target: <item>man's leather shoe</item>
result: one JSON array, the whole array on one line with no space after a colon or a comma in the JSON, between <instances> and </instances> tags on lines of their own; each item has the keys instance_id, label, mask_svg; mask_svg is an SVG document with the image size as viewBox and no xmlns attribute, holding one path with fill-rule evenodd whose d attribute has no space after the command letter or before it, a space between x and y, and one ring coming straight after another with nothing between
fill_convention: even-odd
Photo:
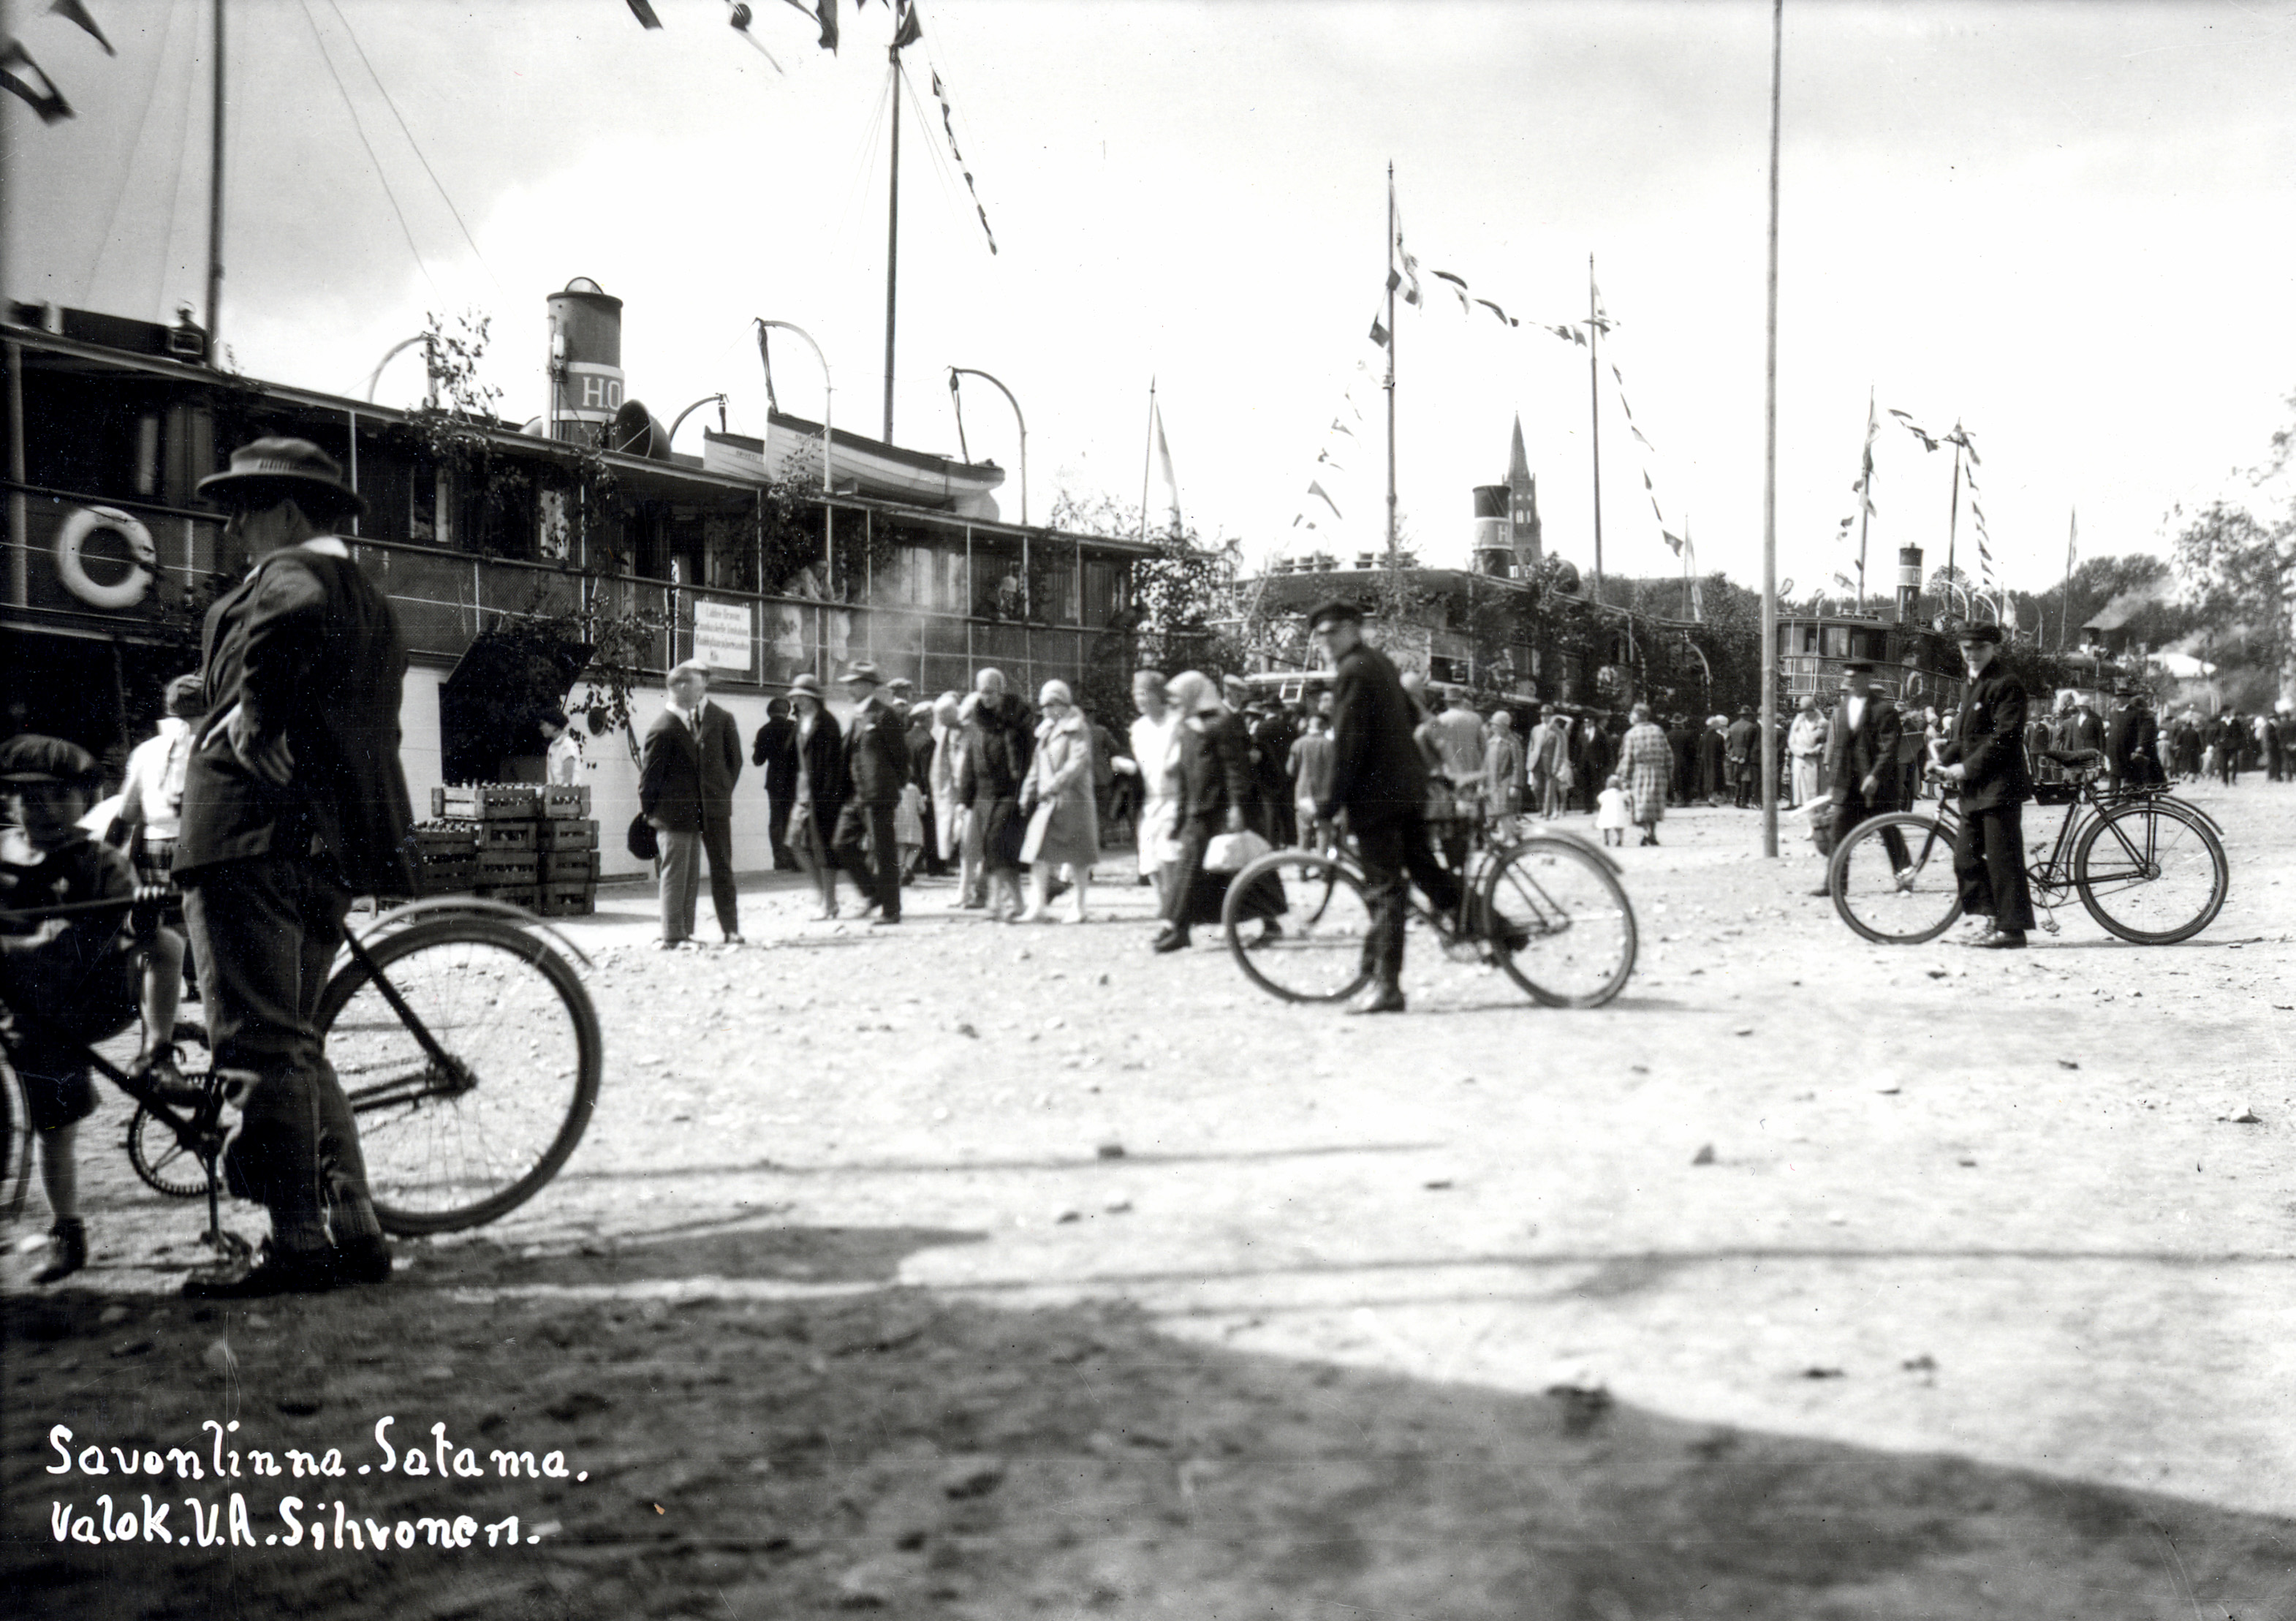
<instances>
[{"instance_id":1,"label":"man's leather shoe","mask_svg":"<svg viewBox=\"0 0 2296 1621\"><path fill-rule=\"evenodd\" d=\"M1374 984L1357 998L1345 1010L1349 1016L1357 1016L1405 1012L1406 1008L1406 996L1396 984Z\"/></svg>"},{"instance_id":2,"label":"man's leather shoe","mask_svg":"<svg viewBox=\"0 0 2296 1621\"><path fill-rule=\"evenodd\" d=\"M332 1291L339 1280L336 1251L330 1247L310 1251L281 1251L266 1239L252 1265L242 1271L221 1274L196 1274L184 1281L181 1294L190 1299L226 1300L262 1298L288 1294L313 1294Z\"/></svg>"},{"instance_id":3,"label":"man's leather shoe","mask_svg":"<svg viewBox=\"0 0 2296 1621\"><path fill-rule=\"evenodd\" d=\"M1158 953L1170 953L1188 949L1191 942L1188 934L1185 931L1167 930L1159 934L1152 942L1152 949Z\"/></svg>"},{"instance_id":4,"label":"man's leather shoe","mask_svg":"<svg viewBox=\"0 0 2296 1621\"><path fill-rule=\"evenodd\" d=\"M881 912L868 919L870 926L876 927L897 926L902 922L902 917L898 913L888 915Z\"/></svg>"},{"instance_id":5,"label":"man's leather shoe","mask_svg":"<svg viewBox=\"0 0 2296 1621\"><path fill-rule=\"evenodd\" d=\"M380 1234L370 1237L357 1238L337 1245L333 1252L335 1268L340 1282L355 1285L380 1284L387 1280L392 1270L392 1257L387 1243Z\"/></svg>"},{"instance_id":6,"label":"man's leather shoe","mask_svg":"<svg viewBox=\"0 0 2296 1621\"><path fill-rule=\"evenodd\" d=\"M2027 934L2021 930L2003 930L1996 929L1971 942L1973 949L2002 950L2006 949L2023 949L2028 945Z\"/></svg>"},{"instance_id":7,"label":"man's leather shoe","mask_svg":"<svg viewBox=\"0 0 2296 1621\"><path fill-rule=\"evenodd\" d=\"M1824 898L1831 896L1832 891L1830 885L1821 885L1808 892L1813 897Z\"/></svg>"},{"instance_id":8,"label":"man's leather shoe","mask_svg":"<svg viewBox=\"0 0 2296 1621\"><path fill-rule=\"evenodd\" d=\"M80 1217L60 1217L55 1222L50 1232L49 1262L32 1280L37 1284L45 1285L55 1282L78 1271L86 1264L87 1254L85 1224Z\"/></svg>"}]
</instances>

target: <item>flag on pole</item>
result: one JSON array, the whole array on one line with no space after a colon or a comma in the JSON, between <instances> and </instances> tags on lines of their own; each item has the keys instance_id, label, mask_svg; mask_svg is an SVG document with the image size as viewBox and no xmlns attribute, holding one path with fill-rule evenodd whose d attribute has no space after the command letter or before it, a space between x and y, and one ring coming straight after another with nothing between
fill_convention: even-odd
<instances>
[{"instance_id":1,"label":"flag on pole","mask_svg":"<svg viewBox=\"0 0 2296 1621\"><path fill-rule=\"evenodd\" d=\"M101 45L108 55L117 56L117 53L80 0L53 0L49 8L51 13L63 17L86 32Z\"/></svg>"},{"instance_id":2,"label":"flag on pole","mask_svg":"<svg viewBox=\"0 0 2296 1621\"><path fill-rule=\"evenodd\" d=\"M52 124L74 116L73 109L19 41L11 39L0 47L0 87L22 98L44 123ZM30 78L18 73L18 69L25 70Z\"/></svg>"},{"instance_id":3,"label":"flag on pole","mask_svg":"<svg viewBox=\"0 0 2296 1621\"><path fill-rule=\"evenodd\" d=\"M1421 303L1421 290L1418 276L1418 261L1405 246L1402 224L1398 207L1395 214L1395 249L1401 266L1400 277L1405 302L1416 307ZM1396 272L1390 268L1390 291L1398 284L1394 279Z\"/></svg>"},{"instance_id":4,"label":"flag on pole","mask_svg":"<svg viewBox=\"0 0 2296 1621\"><path fill-rule=\"evenodd\" d=\"M1390 338L1390 333L1379 315L1375 314L1370 327L1370 339L1375 345L1384 348L1388 347Z\"/></svg>"},{"instance_id":5,"label":"flag on pole","mask_svg":"<svg viewBox=\"0 0 2296 1621\"><path fill-rule=\"evenodd\" d=\"M1175 537L1181 533L1184 528L1177 481L1160 416L1160 406L1152 406L1156 466L1165 497L1168 530Z\"/></svg>"},{"instance_id":6,"label":"flag on pole","mask_svg":"<svg viewBox=\"0 0 2296 1621\"><path fill-rule=\"evenodd\" d=\"M914 43L922 36L922 26L914 0L900 0L899 19L891 47L896 52Z\"/></svg>"}]
</instances>

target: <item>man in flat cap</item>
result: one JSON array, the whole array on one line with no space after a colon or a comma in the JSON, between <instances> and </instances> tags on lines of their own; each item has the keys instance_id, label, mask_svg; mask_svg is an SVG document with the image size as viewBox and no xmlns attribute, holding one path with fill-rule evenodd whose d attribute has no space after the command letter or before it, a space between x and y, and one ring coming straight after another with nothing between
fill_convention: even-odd
<instances>
[{"instance_id":1,"label":"man in flat cap","mask_svg":"<svg viewBox=\"0 0 2296 1621\"><path fill-rule=\"evenodd\" d=\"M1958 786L1963 820L1953 859L1964 910L1970 917L1988 920L1988 927L1964 942L1981 949L2022 949L2034 922L2024 866L2021 806L2032 794L2024 747L2027 695L2021 683L2000 667L2001 627L1972 624L1960 632L1960 648L1970 674L1962 704L1942 752L1941 776Z\"/></svg>"},{"instance_id":2,"label":"man in flat cap","mask_svg":"<svg viewBox=\"0 0 2296 1621\"><path fill-rule=\"evenodd\" d=\"M1310 633L1334 666L1333 750L1327 788L1316 808L1318 819L1328 822L1345 811L1364 870L1370 921L1364 948L1364 967L1372 983L1347 1011L1357 1014L1402 1012L1406 1002L1400 986L1408 882L1415 881L1440 913L1455 912L1460 901L1456 877L1437 860L1429 844L1425 817L1429 769L1414 736L1418 716L1390 660L1362 639L1359 608L1341 599L1317 606L1308 618Z\"/></svg>"},{"instance_id":3,"label":"man in flat cap","mask_svg":"<svg viewBox=\"0 0 2296 1621\"><path fill-rule=\"evenodd\" d=\"M873 899L877 909L872 926L894 926L901 921L901 885L893 813L910 775L905 712L883 701L880 695L881 679L875 664L865 661L853 663L840 679L856 707L847 727L846 759L849 794L839 818L833 848L838 861Z\"/></svg>"},{"instance_id":4,"label":"man in flat cap","mask_svg":"<svg viewBox=\"0 0 2296 1621\"><path fill-rule=\"evenodd\" d=\"M354 893L403 897L413 890L406 842L411 817L400 757L399 705L407 658L388 599L362 572L334 528L365 506L331 458L307 440L266 437L234 451L228 471L201 480L200 493L228 512L224 539L255 560L251 574L207 614L201 673L209 710L187 764L174 875L186 893L186 917L201 974L216 1068L233 1073L243 1123L225 1158L234 1190L266 1204L273 1229L253 1266L226 1276L194 1276L184 1288L194 1298L247 1298L383 1280L392 1263L369 1194L357 1127L323 1048L315 1016Z\"/></svg>"}]
</instances>

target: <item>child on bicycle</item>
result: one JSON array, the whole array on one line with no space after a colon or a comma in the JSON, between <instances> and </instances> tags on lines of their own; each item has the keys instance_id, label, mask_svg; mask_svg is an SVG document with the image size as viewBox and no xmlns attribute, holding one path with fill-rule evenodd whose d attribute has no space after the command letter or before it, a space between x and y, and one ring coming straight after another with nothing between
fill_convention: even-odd
<instances>
[{"instance_id":1,"label":"child on bicycle","mask_svg":"<svg viewBox=\"0 0 2296 1621\"><path fill-rule=\"evenodd\" d=\"M9 1052L22 1084L47 1197L53 1215L49 1262L34 1280L45 1285L67 1277L86 1264L86 1239L77 1196L75 1142L78 1123L94 1112L96 1101L82 1043L108 1040L135 1021L140 1008L147 1021L139 1069L172 1076L168 1055L183 964L183 939L139 909L124 907L44 918L0 917L0 1004L38 1021L14 1017ZM0 915L134 895L135 882L127 857L93 840L78 824L89 809L99 769L94 758L68 741L21 733L0 744L0 794L9 819L0 828Z\"/></svg>"}]
</instances>

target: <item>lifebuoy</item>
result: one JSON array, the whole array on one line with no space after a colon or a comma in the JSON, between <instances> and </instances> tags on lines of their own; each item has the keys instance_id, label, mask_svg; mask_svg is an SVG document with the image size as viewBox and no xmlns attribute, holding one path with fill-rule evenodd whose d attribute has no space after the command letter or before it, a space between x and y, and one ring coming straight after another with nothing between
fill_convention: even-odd
<instances>
[{"instance_id":1,"label":"lifebuoy","mask_svg":"<svg viewBox=\"0 0 2296 1621\"><path fill-rule=\"evenodd\" d=\"M65 517L55 540L56 569L61 584L73 596L92 607L114 611L132 606L142 600L149 588L157 562L156 547L146 528L131 514L115 508L97 506L77 508ZM82 550L88 538L104 529L119 533L132 560L127 575L111 585L100 585L88 575L82 559Z\"/></svg>"}]
</instances>

